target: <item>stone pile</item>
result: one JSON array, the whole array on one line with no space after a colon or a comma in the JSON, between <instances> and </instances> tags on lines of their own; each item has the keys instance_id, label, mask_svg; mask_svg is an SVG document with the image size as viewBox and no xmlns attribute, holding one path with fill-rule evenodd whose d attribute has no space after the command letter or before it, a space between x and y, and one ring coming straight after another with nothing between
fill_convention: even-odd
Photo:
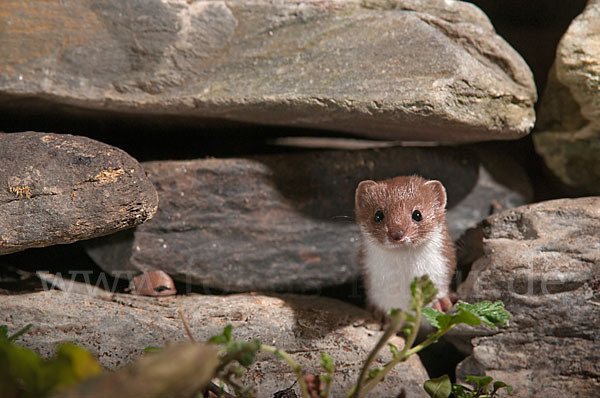
<instances>
[{"instance_id":1,"label":"stone pile","mask_svg":"<svg viewBox=\"0 0 600 398\"><path fill-rule=\"evenodd\" d=\"M599 1L591 0L560 42L532 140L553 176L530 170L521 143L506 143L526 136L534 128L537 94L532 74L520 55L495 31L487 16L471 3L445 0L247 1L183 0L7 1L0 7L3 28L0 50L0 114L0 122L11 119L89 117L88 124L117 115L131 120L186 121L186 125L197 123L198 137L215 134L207 125L223 123L244 133L244 123L292 128L315 147L323 137L344 136L325 149L311 150L279 147L280 153L180 160L134 158L118 148L87 137L47 131L0 133L0 254L84 240L87 253L101 269L116 277L161 269L177 282L235 295L183 295L159 298L136 297L57 281L60 289L14 295L2 288L0 322L12 329L31 323L35 324L22 343L50 356L57 341L75 341L93 351L107 368L115 369L134 359L145 347L185 338L176 309L183 308L199 341L208 338L230 322L241 339L256 338L289 351L312 372L318 373L318 353L327 350L336 360L336 397L350 384L379 332L365 311L337 300L280 292L312 293L356 283L360 276L357 257L359 231L353 220L353 192L359 181L414 173L441 180L448 191L448 219L453 240L461 239L462 265L458 293L466 301L502 299L513 316L510 327L498 333L470 328L458 329L451 339L468 357L458 366L457 375L487 374L513 385L516 396L592 395L600 387L598 315L600 262L600 202L594 197L529 204L541 196L534 190L558 179L573 193L599 194L598 148L600 100L597 77ZM427 373L416 357L385 379L374 396L422 396ZM293 372L272 358L261 358L246 380L259 385L259 396L269 397L293 384ZM144 138L144 131L127 132L139 148L164 145ZM75 124L62 133L78 134ZM548 358L561 366L543 365Z\"/></svg>"}]
</instances>

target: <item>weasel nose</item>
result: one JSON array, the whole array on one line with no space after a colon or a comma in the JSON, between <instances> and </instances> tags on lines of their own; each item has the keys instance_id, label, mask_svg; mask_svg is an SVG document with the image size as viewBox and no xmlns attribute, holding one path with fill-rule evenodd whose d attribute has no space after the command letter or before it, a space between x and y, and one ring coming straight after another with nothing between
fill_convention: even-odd
<instances>
[{"instance_id":1,"label":"weasel nose","mask_svg":"<svg viewBox=\"0 0 600 398\"><path fill-rule=\"evenodd\" d=\"M392 240L397 241L401 240L404 235L404 232L400 230L396 230L398 231L393 231L389 232L389 235Z\"/></svg>"}]
</instances>

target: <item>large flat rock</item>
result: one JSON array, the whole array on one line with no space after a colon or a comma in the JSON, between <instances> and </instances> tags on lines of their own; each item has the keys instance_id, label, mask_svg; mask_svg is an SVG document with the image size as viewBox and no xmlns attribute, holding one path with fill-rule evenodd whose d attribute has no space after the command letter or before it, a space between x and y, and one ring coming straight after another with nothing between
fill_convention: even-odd
<instances>
[{"instance_id":1,"label":"large flat rock","mask_svg":"<svg viewBox=\"0 0 600 398\"><path fill-rule=\"evenodd\" d=\"M97 264L114 275L128 271L141 272L160 268L179 281L229 291L306 291L351 282L359 277L359 268L357 259L359 231L354 221L354 192L359 182L366 179L376 180L415 173L442 181L448 190L450 227L455 238L489 214L492 203L507 207L515 207L531 200L526 177L520 169L502 157L465 149L441 148L396 148L374 150L306 152L290 155L275 155L244 158L148 162L143 164L159 193L160 207L155 219L134 230L89 242L88 252ZM495 168L480 161L480 157L494 160ZM499 170L507 174L504 179L499 178Z\"/></svg>"},{"instance_id":2,"label":"large flat rock","mask_svg":"<svg viewBox=\"0 0 600 398\"><path fill-rule=\"evenodd\" d=\"M34 324L29 332L18 340L20 344L32 348L45 356L51 356L59 343L72 342L84 346L97 356L101 364L110 369L116 369L139 357L147 346L163 346L168 342L187 340L178 310L183 310L196 341L203 341L221 332L227 324L233 324L233 338L244 341L258 339L264 344L273 345L286 351L303 366L307 374L320 374L320 354L327 351L334 359L336 372L331 396L340 397L355 383L364 360L381 335L380 327L366 311L339 301L322 297L286 295L275 297L256 295L210 296L201 295L179 296L159 299L118 294L98 296L51 290L17 295L0 295L0 324L8 325L10 332L30 323ZM272 355L261 353L245 377L245 382L258 386L258 397L272 397L274 392L294 386L295 374L288 364ZM398 365L369 396L374 397L395 397L404 389L408 397L427 397L422 386L428 376L416 354L404 363ZM377 359L378 363L391 359L387 349ZM392 343L402 346L403 340L396 336Z\"/></svg>"},{"instance_id":3,"label":"large flat rock","mask_svg":"<svg viewBox=\"0 0 600 398\"><path fill-rule=\"evenodd\" d=\"M527 64L494 30L484 13L467 2L438 0L302 1L234 1L135 0L124 3L118 0L64 0L24 1L9 0L0 5L0 17L5 21L0 52L0 107L21 113L29 107L60 105L99 110L114 110L142 115L192 116L335 130L371 137L401 140L473 141L520 138L529 132L534 122L535 86Z\"/></svg>"},{"instance_id":4,"label":"large flat rock","mask_svg":"<svg viewBox=\"0 0 600 398\"><path fill-rule=\"evenodd\" d=\"M517 208L489 217L483 227L483 256L474 263L466 281L459 288L459 296L466 301L502 300L512 315L509 327L491 335L488 329L481 334L474 333L474 329L463 329L463 340L473 345L472 353L458 368L459 376L485 373L513 385L515 397L549 396L596 396L600 385L600 331L598 321L600 317L600 197L555 200Z\"/></svg>"},{"instance_id":5,"label":"large flat rock","mask_svg":"<svg viewBox=\"0 0 600 398\"><path fill-rule=\"evenodd\" d=\"M157 192L138 162L126 153L114 147L83 137L45 133L28 132L24 133L0 134L0 217L0 255L30 248L69 243L113 233L139 224L151 218L157 211Z\"/></svg>"}]
</instances>

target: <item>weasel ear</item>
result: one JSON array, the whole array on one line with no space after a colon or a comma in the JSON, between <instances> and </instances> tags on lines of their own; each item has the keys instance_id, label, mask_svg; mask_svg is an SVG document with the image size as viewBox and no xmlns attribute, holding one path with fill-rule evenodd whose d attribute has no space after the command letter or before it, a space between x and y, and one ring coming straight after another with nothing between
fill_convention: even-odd
<instances>
[{"instance_id":1,"label":"weasel ear","mask_svg":"<svg viewBox=\"0 0 600 398\"><path fill-rule=\"evenodd\" d=\"M441 208L445 208L447 203L447 195L446 190L440 181L436 180L429 180L431 181L427 181L424 185L430 186L432 189Z\"/></svg>"},{"instance_id":2,"label":"weasel ear","mask_svg":"<svg viewBox=\"0 0 600 398\"><path fill-rule=\"evenodd\" d=\"M355 204L358 204L361 200L361 199L369 189L369 188L374 186L378 183L372 180L366 180L361 182L360 182L355 192Z\"/></svg>"}]
</instances>

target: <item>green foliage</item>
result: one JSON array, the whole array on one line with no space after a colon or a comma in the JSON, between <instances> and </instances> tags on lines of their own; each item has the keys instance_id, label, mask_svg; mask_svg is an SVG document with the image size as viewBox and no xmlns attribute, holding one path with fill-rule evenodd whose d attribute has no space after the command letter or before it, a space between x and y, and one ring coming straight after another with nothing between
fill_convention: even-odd
<instances>
[{"instance_id":1,"label":"green foliage","mask_svg":"<svg viewBox=\"0 0 600 398\"><path fill-rule=\"evenodd\" d=\"M15 344L14 341L28 331L32 325L28 325L9 337L7 326L0 326L0 389L6 397L18 396L33 397L38 397L60 388L74 384L100 373L102 369L95 358L86 350L72 344L64 344L58 347L56 355L53 359L45 360L33 351Z\"/></svg>"},{"instance_id":2,"label":"green foliage","mask_svg":"<svg viewBox=\"0 0 600 398\"><path fill-rule=\"evenodd\" d=\"M508 322L510 315L500 300L493 303L489 301L485 301L474 304L468 304L459 300L452 313L443 313L431 308L422 309L423 315L427 321L439 330L446 332L457 325L464 324L472 326L476 326L483 323L490 327L495 328L498 326L505 326Z\"/></svg>"},{"instance_id":3,"label":"green foliage","mask_svg":"<svg viewBox=\"0 0 600 398\"><path fill-rule=\"evenodd\" d=\"M227 325L221 334L213 336L207 341L211 344L220 345L224 347L219 351L220 363L215 376L233 389L238 397L254 397L256 394L253 386L247 387L239 383L239 379L245 374L247 368L254 362L256 354L261 348L261 343L257 340L253 340L246 342L234 340L232 336L233 325ZM221 383L221 391L225 387Z\"/></svg>"},{"instance_id":4,"label":"green foliage","mask_svg":"<svg viewBox=\"0 0 600 398\"><path fill-rule=\"evenodd\" d=\"M480 318L482 322L492 328L496 328L498 326L506 326L510 318L510 314L505 310L504 305L500 300L493 303L489 301L484 301L472 304L468 304L460 301L456 305L456 310L461 311L466 311L476 315Z\"/></svg>"},{"instance_id":5,"label":"green foliage","mask_svg":"<svg viewBox=\"0 0 600 398\"><path fill-rule=\"evenodd\" d=\"M415 314L404 314L398 310L393 310L388 313L391 320L390 325L368 358L361 373L370 366L370 360L382 347L381 342L385 342L400 329L406 334L406 343L402 350L391 344L388 345L394 358L382 367L373 369L368 372L368 382L363 385L363 381L360 377L355 387L346 396L361 397L366 395L397 364L406 360L411 356L437 341L450 330L460 324L475 326L483 323L494 328L498 325L505 325L510 317L509 313L505 310L502 302L498 301L494 303L487 301L474 304L459 302L451 313L443 313L431 308L423 308L435 299L437 292L436 288L426 275L415 279L411 285L412 298L410 302L410 308ZM426 382L426 391L436 397L447 397L453 388L449 380L443 377ZM413 347L423 317L438 329L429 335L424 341ZM401 318L404 324L396 322ZM498 384L498 388L502 388L502 385Z\"/></svg>"},{"instance_id":6,"label":"green foliage","mask_svg":"<svg viewBox=\"0 0 600 398\"><path fill-rule=\"evenodd\" d=\"M431 398L447 398L450 394L452 390L452 384L450 379L446 374L437 378L431 379L424 383L424 388L425 390Z\"/></svg>"},{"instance_id":7,"label":"green foliage","mask_svg":"<svg viewBox=\"0 0 600 398\"><path fill-rule=\"evenodd\" d=\"M494 379L490 376L467 376L466 381L471 383L475 386L470 387L459 384L453 384L451 392L457 398L493 398L501 389L505 388L508 394L512 394L512 387L501 381L494 382L490 389L490 385Z\"/></svg>"},{"instance_id":8,"label":"green foliage","mask_svg":"<svg viewBox=\"0 0 600 398\"><path fill-rule=\"evenodd\" d=\"M325 388L323 390L320 394L323 397L328 397L330 393L331 388L331 384L333 380L334 368L333 358L327 353L321 353L321 367L325 370L326 374L319 376L320 381L325 384Z\"/></svg>"},{"instance_id":9,"label":"green foliage","mask_svg":"<svg viewBox=\"0 0 600 398\"><path fill-rule=\"evenodd\" d=\"M0 342L5 341L11 342L14 341L21 336L27 332L32 326L32 324L28 324L20 330L10 336L8 336L8 327L5 325L0 326Z\"/></svg>"},{"instance_id":10,"label":"green foliage","mask_svg":"<svg viewBox=\"0 0 600 398\"><path fill-rule=\"evenodd\" d=\"M452 393L455 398L493 398L502 388L506 388L508 394L512 393L512 387L503 382L499 381L493 383L491 392L490 389L490 384L494 379L489 376L467 376L465 381L472 383L475 387L469 387L459 384L452 384L447 374L440 377L426 381L424 385L425 390L431 398L448 398Z\"/></svg>"},{"instance_id":11,"label":"green foliage","mask_svg":"<svg viewBox=\"0 0 600 398\"><path fill-rule=\"evenodd\" d=\"M437 290L434 284L430 280L428 275L422 275L424 276L415 278L411 284L411 292L412 296L411 300L409 304L409 309L412 311L416 311L432 302L435 298L437 294Z\"/></svg>"}]
</instances>

